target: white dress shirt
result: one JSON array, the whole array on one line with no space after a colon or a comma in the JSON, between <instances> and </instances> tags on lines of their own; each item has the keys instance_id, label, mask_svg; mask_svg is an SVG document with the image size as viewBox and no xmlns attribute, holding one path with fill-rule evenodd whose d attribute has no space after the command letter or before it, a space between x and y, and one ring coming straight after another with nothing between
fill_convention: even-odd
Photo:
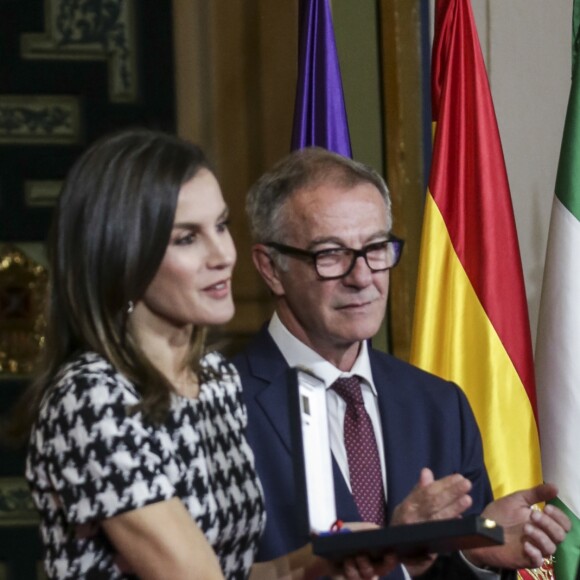
<instances>
[{"instance_id":1,"label":"white dress shirt","mask_svg":"<svg viewBox=\"0 0 580 580\"><path fill-rule=\"evenodd\" d=\"M274 341L281 351L289 366L302 366L323 380L326 385L326 393L330 444L333 455L350 489L350 481L348 463L343 434L343 427L346 408L346 403L330 386L340 377L346 377L357 375L361 380L361 389L366 410L371 420L377 444L381 465L382 480L386 499L387 495L385 458L380 415L378 407L377 391L373 381L367 346L364 342L350 373L344 373L299 340L287 330L275 313L268 329Z\"/></svg>"}]
</instances>

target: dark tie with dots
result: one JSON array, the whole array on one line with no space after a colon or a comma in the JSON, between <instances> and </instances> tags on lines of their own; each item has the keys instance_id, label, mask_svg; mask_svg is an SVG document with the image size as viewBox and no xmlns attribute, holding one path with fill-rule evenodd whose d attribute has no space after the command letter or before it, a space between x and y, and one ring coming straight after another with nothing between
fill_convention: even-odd
<instances>
[{"instance_id":1,"label":"dark tie with dots","mask_svg":"<svg viewBox=\"0 0 580 580\"><path fill-rule=\"evenodd\" d=\"M385 506L380 462L376 440L371 420L365 409L359 379L355 376L347 378L339 378L330 386L346 403L346 411L344 421L344 441L347 455L351 488L358 509L363 521L372 522L383 526L385 518Z\"/></svg>"}]
</instances>

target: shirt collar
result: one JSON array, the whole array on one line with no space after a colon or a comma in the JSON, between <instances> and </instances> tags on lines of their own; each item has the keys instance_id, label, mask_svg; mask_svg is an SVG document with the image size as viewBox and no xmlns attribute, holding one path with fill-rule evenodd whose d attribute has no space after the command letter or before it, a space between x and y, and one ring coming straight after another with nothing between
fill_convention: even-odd
<instances>
[{"instance_id":1,"label":"shirt collar","mask_svg":"<svg viewBox=\"0 0 580 580\"><path fill-rule=\"evenodd\" d=\"M285 327L276 312L275 312L268 326L269 333L290 366L300 366L304 367L323 380L328 388L337 379L341 376L348 376L357 375L370 386L372 391L376 396L376 389L373 381L368 350L367 341L363 341L352 369L348 372L343 372L298 339Z\"/></svg>"}]
</instances>

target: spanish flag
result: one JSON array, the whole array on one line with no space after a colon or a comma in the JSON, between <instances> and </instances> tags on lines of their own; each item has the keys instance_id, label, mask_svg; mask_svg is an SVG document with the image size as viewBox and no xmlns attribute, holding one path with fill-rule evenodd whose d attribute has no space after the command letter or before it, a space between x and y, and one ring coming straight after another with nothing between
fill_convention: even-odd
<instances>
[{"instance_id":1,"label":"spanish flag","mask_svg":"<svg viewBox=\"0 0 580 580\"><path fill-rule=\"evenodd\" d=\"M432 58L432 106L434 125L433 158L424 214L411 357L414 364L458 384L468 396L482 435L486 465L496 499L516 490L536 485L542 481L531 340L521 262L506 169L488 79L469 0L437 0Z\"/></svg>"}]
</instances>

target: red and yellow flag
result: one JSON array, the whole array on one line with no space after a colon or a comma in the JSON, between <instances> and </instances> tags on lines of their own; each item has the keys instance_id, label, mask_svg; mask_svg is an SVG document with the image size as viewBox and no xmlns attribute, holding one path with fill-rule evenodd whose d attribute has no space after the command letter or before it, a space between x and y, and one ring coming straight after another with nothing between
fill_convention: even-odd
<instances>
[{"instance_id":1,"label":"red and yellow flag","mask_svg":"<svg viewBox=\"0 0 580 580\"><path fill-rule=\"evenodd\" d=\"M437 0L432 61L432 105L434 125L433 159L424 215L411 358L414 364L458 384L466 393L474 412L482 435L486 465L495 497L541 483L541 471L531 339L520 255L506 170L488 79L469 0Z\"/></svg>"}]
</instances>

